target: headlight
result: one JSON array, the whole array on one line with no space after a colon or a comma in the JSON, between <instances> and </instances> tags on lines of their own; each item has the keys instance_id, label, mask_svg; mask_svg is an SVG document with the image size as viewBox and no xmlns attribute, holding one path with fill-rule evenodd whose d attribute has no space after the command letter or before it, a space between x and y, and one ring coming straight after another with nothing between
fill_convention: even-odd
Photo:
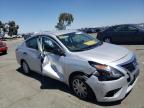
<instances>
[{"instance_id":1,"label":"headlight","mask_svg":"<svg viewBox=\"0 0 144 108\"><path fill-rule=\"evenodd\" d=\"M125 75L118 70L110 66L97 63L90 61L89 62L89 63L92 67L96 68L97 71L93 74L96 76L97 76L100 81L106 81L119 79L121 77Z\"/></svg>"}]
</instances>

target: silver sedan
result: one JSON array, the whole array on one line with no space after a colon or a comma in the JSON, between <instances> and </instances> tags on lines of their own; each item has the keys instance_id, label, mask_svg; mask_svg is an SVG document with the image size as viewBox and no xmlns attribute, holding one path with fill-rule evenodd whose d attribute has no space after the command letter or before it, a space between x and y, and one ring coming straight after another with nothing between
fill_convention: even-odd
<instances>
[{"instance_id":1,"label":"silver sedan","mask_svg":"<svg viewBox=\"0 0 144 108\"><path fill-rule=\"evenodd\" d=\"M102 42L96 39L90 35L77 31L73 30L67 30L65 31L45 32L36 34L30 38L24 41L21 45L16 48L16 57L18 62L21 66L25 74L29 74L32 71L39 73L39 74L47 76L65 83L70 86L73 91L75 95L82 99L94 98L98 101L103 102L107 102L121 100L125 97L127 93L129 93L135 84L138 78L139 72L139 66L135 54L125 48L107 43Z\"/></svg>"}]
</instances>

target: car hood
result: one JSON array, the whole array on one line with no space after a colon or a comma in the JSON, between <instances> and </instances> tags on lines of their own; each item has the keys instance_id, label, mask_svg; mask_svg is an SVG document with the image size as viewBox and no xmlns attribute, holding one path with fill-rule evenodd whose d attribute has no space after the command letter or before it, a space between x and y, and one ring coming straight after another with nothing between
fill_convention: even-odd
<instances>
[{"instance_id":1,"label":"car hood","mask_svg":"<svg viewBox=\"0 0 144 108\"><path fill-rule=\"evenodd\" d=\"M85 59L89 61L94 61L100 63L105 64L116 61L120 59L125 57L126 56L127 56L130 51L128 49L121 47L120 46L107 43L103 43L103 44L92 49L85 51L78 52L74 52L75 55L83 59Z\"/></svg>"}]
</instances>

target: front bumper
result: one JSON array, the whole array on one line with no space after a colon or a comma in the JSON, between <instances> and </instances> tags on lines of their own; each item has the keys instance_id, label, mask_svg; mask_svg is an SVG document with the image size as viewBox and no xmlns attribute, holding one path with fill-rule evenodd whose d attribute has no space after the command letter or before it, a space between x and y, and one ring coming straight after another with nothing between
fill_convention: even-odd
<instances>
[{"instance_id":1,"label":"front bumper","mask_svg":"<svg viewBox=\"0 0 144 108\"><path fill-rule=\"evenodd\" d=\"M127 95L125 94L129 93L137 81L139 73L139 68L137 68L137 69L129 74L127 74L123 77L119 78L121 79L110 81L99 81L97 77L93 75L89 78L86 81L86 82L92 89L96 97L97 101L102 102L108 102L117 101L122 99Z\"/></svg>"}]
</instances>

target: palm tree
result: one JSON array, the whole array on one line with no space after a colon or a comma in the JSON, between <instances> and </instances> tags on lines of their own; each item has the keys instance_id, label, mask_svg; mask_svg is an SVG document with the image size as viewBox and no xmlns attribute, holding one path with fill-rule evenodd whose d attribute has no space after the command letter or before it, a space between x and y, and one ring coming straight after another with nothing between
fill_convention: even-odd
<instances>
[{"instance_id":1,"label":"palm tree","mask_svg":"<svg viewBox=\"0 0 144 108\"><path fill-rule=\"evenodd\" d=\"M72 14L68 13L61 13L58 19L59 19L59 21L55 27L59 30L65 30L68 25L69 27L74 20L74 18Z\"/></svg>"}]
</instances>

